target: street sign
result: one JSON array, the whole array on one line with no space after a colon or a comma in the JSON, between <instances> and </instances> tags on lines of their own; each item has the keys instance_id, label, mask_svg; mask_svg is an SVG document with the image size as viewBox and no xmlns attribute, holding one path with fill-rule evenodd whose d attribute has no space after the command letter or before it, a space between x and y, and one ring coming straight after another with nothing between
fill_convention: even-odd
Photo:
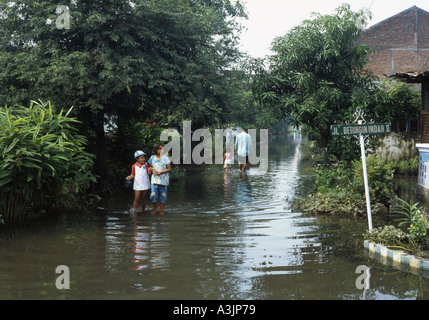
<instances>
[{"instance_id":1,"label":"street sign","mask_svg":"<svg viewBox=\"0 0 429 320\"><path fill-rule=\"evenodd\" d=\"M332 136L347 136L360 135L360 134L364 135L368 135L387 134L391 133L391 123L372 123L370 124L366 124L358 125L360 124L348 125L331 125L331 132Z\"/></svg>"},{"instance_id":2,"label":"street sign","mask_svg":"<svg viewBox=\"0 0 429 320\"><path fill-rule=\"evenodd\" d=\"M363 111L358 107L355 113L356 118L354 124L350 125L331 125L331 135L335 137L340 136L354 136L359 138L360 142L362 161L363 172L365 191L365 195L367 207L368 223L369 229L371 233L373 229L371 207L368 183L366 160L365 151L365 140L368 136L380 134L387 134L391 133L391 123L376 123L364 124L364 115Z\"/></svg>"}]
</instances>

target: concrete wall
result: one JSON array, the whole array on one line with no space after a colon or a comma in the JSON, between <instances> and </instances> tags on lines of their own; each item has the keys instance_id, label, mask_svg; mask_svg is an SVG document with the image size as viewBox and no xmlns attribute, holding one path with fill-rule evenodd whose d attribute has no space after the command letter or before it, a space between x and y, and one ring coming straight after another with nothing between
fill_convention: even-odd
<instances>
[{"instance_id":1,"label":"concrete wall","mask_svg":"<svg viewBox=\"0 0 429 320\"><path fill-rule=\"evenodd\" d=\"M407 133L397 133L391 132L393 133L380 137L380 146L376 148L375 153L378 156L386 160L398 161L411 159L419 155L419 153L416 147L416 135Z\"/></svg>"}]
</instances>

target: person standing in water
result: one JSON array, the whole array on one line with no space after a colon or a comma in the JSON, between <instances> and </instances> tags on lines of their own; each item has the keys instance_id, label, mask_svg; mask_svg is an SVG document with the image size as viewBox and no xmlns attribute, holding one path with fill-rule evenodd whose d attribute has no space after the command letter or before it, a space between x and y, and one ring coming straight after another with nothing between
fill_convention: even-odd
<instances>
[{"instance_id":1,"label":"person standing in water","mask_svg":"<svg viewBox=\"0 0 429 320\"><path fill-rule=\"evenodd\" d=\"M244 129L241 129L239 134L236 137L235 146L236 152L237 150L239 168L240 172L245 173L247 168L248 159L249 153L250 155L251 141L251 136L247 133L246 133Z\"/></svg>"},{"instance_id":2,"label":"person standing in water","mask_svg":"<svg viewBox=\"0 0 429 320\"><path fill-rule=\"evenodd\" d=\"M156 215L157 211L158 197L160 200L160 214L163 215L166 202L167 202L167 190L169 183L169 173L171 170L171 161L167 156L162 154L162 150L163 146L161 142L154 143L154 145L152 150L153 154L148 161L148 164L152 166L153 170L151 181L151 191L150 198L152 202L153 206L151 213Z\"/></svg>"},{"instance_id":3,"label":"person standing in water","mask_svg":"<svg viewBox=\"0 0 429 320\"><path fill-rule=\"evenodd\" d=\"M224 154L223 163L224 161L224 167L225 171L231 171L232 160L232 156L233 156L231 153L226 151Z\"/></svg>"},{"instance_id":4,"label":"person standing in water","mask_svg":"<svg viewBox=\"0 0 429 320\"><path fill-rule=\"evenodd\" d=\"M147 195L147 191L151 189L150 179L150 175L152 170L146 162L145 164L146 155L143 151L139 150L134 153L136 163L132 165L131 171L131 175L127 176L126 180L134 179L133 187L134 191L133 212L135 214L140 198L142 203L142 213L144 213L146 204Z\"/></svg>"}]
</instances>

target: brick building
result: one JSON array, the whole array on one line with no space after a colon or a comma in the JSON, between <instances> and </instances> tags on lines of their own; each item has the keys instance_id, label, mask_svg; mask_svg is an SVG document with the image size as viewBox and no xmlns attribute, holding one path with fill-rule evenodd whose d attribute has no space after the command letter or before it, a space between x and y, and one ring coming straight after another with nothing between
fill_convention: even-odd
<instances>
[{"instance_id":1,"label":"brick building","mask_svg":"<svg viewBox=\"0 0 429 320\"><path fill-rule=\"evenodd\" d=\"M421 142L429 143L429 12L413 6L365 30L361 37L361 42L366 44L373 48L375 52L369 57L367 68L382 79L393 78L408 82L421 84L422 100L422 109L419 127L419 132L421 135Z\"/></svg>"},{"instance_id":2,"label":"brick building","mask_svg":"<svg viewBox=\"0 0 429 320\"><path fill-rule=\"evenodd\" d=\"M420 73L429 70L429 12L413 6L365 30L361 37L361 42L367 44L376 51L370 56L367 67L382 79L384 79L395 74L415 72Z\"/></svg>"}]
</instances>

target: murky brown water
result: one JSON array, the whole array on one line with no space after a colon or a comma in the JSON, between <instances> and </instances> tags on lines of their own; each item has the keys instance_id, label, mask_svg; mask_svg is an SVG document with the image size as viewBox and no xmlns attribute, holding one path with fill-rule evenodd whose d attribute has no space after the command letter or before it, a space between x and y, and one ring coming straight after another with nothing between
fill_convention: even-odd
<instances>
[{"instance_id":1,"label":"murky brown water","mask_svg":"<svg viewBox=\"0 0 429 320\"><path fill-rule=\"evenodd\" d=\"M288 201L298 192L312 184L311 178L303 173L298 143L290 140L270 144L269 172L261 176L251 169L246 177L238 175L238 170L225 174L220 166L201 166L190 168L182 179L173 182L169 190L169 198L164 217L139 214L135 217L129 214L133 195L126 193L107 199L95 212L87 213L63 214L2 230L0 245L0 299L197 299L335 299L427 299L429 295L428 279L388 268L366 257L361 236L367 226L367 220L316 217L289 210ZM364 291L356 287L356 268L360 265L371 267L370 289ZM58 290L55 284L58 276L54 271L58 265L66 265L70 271L70 290Z\"/></svg>"}]
</instances>

